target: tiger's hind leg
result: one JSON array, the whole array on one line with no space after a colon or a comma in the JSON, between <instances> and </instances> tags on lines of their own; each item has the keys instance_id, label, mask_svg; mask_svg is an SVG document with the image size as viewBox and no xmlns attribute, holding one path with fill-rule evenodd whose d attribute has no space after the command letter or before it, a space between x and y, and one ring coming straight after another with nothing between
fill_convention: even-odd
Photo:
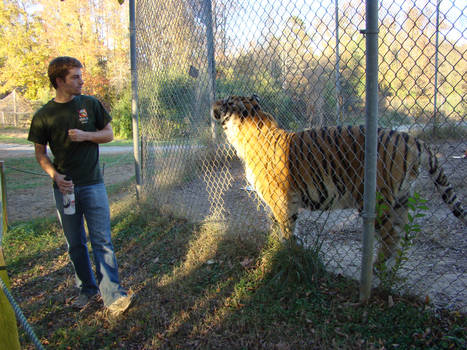
<instances>
[{"instance_id":1,"label":"tiger's hind leg","mask_svg":"<svg viewBox=\"0 0 467 350\"><path fill-rule=\"evenodd\" d=\"M392 207L388 206L385 202L379 204L385 206L377 218L375 224L375 228L380 237L380 247L377 253L375 265L377 266L383 264L394 255L398 247L399 242L405 226L408 222L408 196L405 196L396 200Z\"/></svg>"}]
</instances>

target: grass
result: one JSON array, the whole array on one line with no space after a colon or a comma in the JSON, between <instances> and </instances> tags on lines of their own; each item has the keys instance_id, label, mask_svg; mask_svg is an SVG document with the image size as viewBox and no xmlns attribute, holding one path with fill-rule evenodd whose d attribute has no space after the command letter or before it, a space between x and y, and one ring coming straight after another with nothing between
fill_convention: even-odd
<instances>
[{"instance_id":1,"label":"grass","mask_svg":"<svg viewBox=\"0 0 467 350\"><path fill-rule=\"evenodd\" d=\"M100 145L101 147L114 146L120 146L133 147L133 140L115 139L112 142Z\"/></svg>"},{"instance_id":2,"label":"grass","mask_svg":"<svg viewBox=\"0 0 467 350\"><path fill-rule=\"evenodd\" d=\"M423 129L422 131L416 132L416 136L426 141L431 141L435 140L439 141L448 140L465 140L467 137L467 128L465 124L459 125L446 125L441 125L434 129L432 125Z\"/></svg>"},{"instance_id":3,"label":"grass","mask_svg":"<svg viewBox=\"0 0 467 350\"><path fill-rule=\"evenodd\" d=\"M11 191L23 189L31 189L51 184L51 179L41 168L34 157L26 157L24 158L8 158L4 160L4 173L6 181L7 190ZM123 165L133 164L134 160L132 154L100 154L101 169L103 169L104 173L120 167Z\"/></svg>"},{"instance_id":4,"label":"grass","mask_svg":"<svg viewBox=\"0 0 467 350\"><path fill-rule=\"evenodd\" d=\"M22 138L17 136L5 135L0 135L0 143L11 143L27 145L25 144L30 144L32 143L25 138Z\"/></svg>"},{"instance_id":5,"label":"grass","mask_svg":"<svg viewBox=\"0 0 467 350\"><path fill-rule=\"evenodd\" d=\"M8 158L4 160L4 174L6 181L7 192L20 189L33 188L46 185L51 183L51 181L47 174L41 168L34 157L28 158Z\"/></svg>"},{"instance_id":6,"label":"grass","mask_svg":"<svg viewBox=\"0 0 467 350\"><path fill-rule=\"evenodd\" d=\"M122 279L137 295L135 305L118 321L108 319L101 308L96 307L77 313L70 308L69 300L75 293L72 272L61 231L54 219L14 224L4 238L4 248L13 292L42 342L50 349L360 349L458 349L466 346L466 316L458 312L435 311L424 302L408 297L391 296L393 303L388 303L389 294L377 290L368 304L358 306L358 283L324 271L317 255L294 245L281 244L273 237L258 233L263 239L258 243L227 235L217 228L190 223L183 219L160 215L146 203L135 203L132 192L112 204L112 230ZM34 349L21 327L20 338L23 349Z\"/></svg>"}]
</instances>

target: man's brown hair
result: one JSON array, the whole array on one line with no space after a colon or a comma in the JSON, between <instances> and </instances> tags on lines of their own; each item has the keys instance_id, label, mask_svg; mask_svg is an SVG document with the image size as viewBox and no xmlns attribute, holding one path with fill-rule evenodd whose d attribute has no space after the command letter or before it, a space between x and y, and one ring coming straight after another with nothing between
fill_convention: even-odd
<instances>
[{"instance_id":1,"label":"man's brown hair","mask_svg":"<svg viewBox=\"0 0 467 350\"><path fill-rule=\"evenodd\" d=\"M65 77L69 74L69 69L74 68L83 68L81 62L75 58L67 56L61 56L54 59L49 63L48 70L48 76L51 83L54 88L57 89L57 85L56 80L58 78L65 80Z\"/></svg>"}]
</instances>

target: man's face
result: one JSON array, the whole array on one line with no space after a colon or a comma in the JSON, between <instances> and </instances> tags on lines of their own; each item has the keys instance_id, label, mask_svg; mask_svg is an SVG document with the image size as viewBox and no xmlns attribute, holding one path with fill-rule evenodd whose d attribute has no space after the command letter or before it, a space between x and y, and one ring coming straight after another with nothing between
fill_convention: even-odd
<instances>
[{"instance_id":1,"label":"man's face","mask_svg":"<svg viewBox=\"0 0 467 350\"><path fill-rule=\"evenodd\" d=\"M64 92L71 95L80 95L81 93L82 87L84 83L82 77L82 73L80 68L70 68L68 74L64 80L57 78L58 89L60 89Z\"/></svg>"}]
</instances>

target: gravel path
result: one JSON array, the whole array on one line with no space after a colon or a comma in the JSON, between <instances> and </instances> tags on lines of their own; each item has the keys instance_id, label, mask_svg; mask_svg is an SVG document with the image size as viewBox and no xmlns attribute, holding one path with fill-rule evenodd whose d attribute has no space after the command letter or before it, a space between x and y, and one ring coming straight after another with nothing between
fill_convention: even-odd
<instances>
[{"instance_id":1,"label":"gravel path","mask_svg":"<svg viewBox=\"0 0 467 350\"><path fill-rule=\"evenodd\" d=\"M34 156L34 148L32 144L22 144L4 143L0 143L0 161L7 158L18 157L27 157ZM133 148L132 146L100 146L100 153L119 153L132 152Z\"/></svg>"}]
</instances>

